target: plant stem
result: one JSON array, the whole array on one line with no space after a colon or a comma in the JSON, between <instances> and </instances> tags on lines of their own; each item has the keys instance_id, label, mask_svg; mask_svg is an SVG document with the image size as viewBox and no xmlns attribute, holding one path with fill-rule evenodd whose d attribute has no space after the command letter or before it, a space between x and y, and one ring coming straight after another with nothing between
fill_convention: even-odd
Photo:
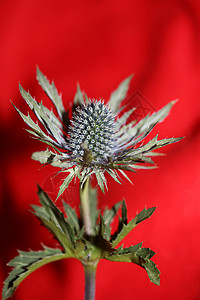
<instances>
[{"instance_id":1,"label":"plant stem","mask_svg":"<svg viewBox=\"0 0 200 300\"><path fill-rule=\"evenodd\" d=\"M87 263L83 264L84 268L85 276L85 300L94 300L95 298L95 293L96 277L96 273L97 263L93 262L95 263Z\"/></svg>"},{"instance_id":2,"label":"plant stem","mask_svg":"<svg viewBox=\"0 0 200 300\"><path fill-rule=\"evenodd\" d=\"M93 234L93 230L91 220L90 210L89 195L89 177L84 184L82 188L80 186L80 198L82 211L83 221L85 227L85 231L87 236L92 236Z\"/></svg>"}]
</instances>

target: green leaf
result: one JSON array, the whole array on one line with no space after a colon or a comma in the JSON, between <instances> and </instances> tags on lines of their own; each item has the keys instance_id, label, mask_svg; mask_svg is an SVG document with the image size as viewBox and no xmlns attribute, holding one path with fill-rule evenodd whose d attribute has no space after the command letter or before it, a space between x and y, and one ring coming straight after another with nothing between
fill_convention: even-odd
<instances>
[{"instance_id":1,"label":"green leaf","mask_svg":"<svg viewBox=\"0 0 200 300\"><path fill-rule=\"evenodd\" d=\"M67 221L70 225L76 232L78 234L80 230L79 221L78 217L76 213L75 209L74 209L69 205L65 202L63 200L63 204L67 217Z\"/></svg>"},{"instance_id":2,"label":"green leaf","mask_svg":"<svg viewBox=\"0 0 200 300\"><path fill-rule=\"evenodd\" d=\"M103 217L104 217L104 220L106 224L110 225L117 213L122 203L122 201L121 201L117 203L110 209L105 209Z\"/></svg>"},{"instance_id":3,"label":"green leaf","mask_svg":"<svg viewBox=\"0 0 200 300\"><path fill-rule=\"evenodd\" d=\"M122 246L117 249L116 248L117 254L125 254L134 253L138 251L138 249L141 249L142 245L142 243L138 243L140 244L136 244L136 245L125 248L122 247L124 246Z\"/></svg>"},{"instance_id":4,"label":"green leaf","mask_svg":"<svg viewBox=\"0 0 200 300\"><path fill-rule=\"evenodd\" d=\"M44 218L37 214L36 215L37 217L41 222L53 235L58 241L60 244L64 249L67 254L71 256L69 257L74 257L74 249L73 244L70 238L62 231L60 227L56 226L55 222L51 221L53 220L48 220Z\"/></svg>"},{"instance_id":5,"label":"green leaf","mask_svg":"<svg viewBox=\"0 0 200 300\"><path fill-rule=\"evenodd\" d=\"M136 225L143 221L144 220L148 218L152 215L156 208L154 207L152 208L146 209L146 208L137 215L136 216L135 218L130 221L127 225L122 222L122 230L121 227L121 223L119 224L120 232L116 232L118 233L114 235L114 239L112 242L112 246L114 247L120 243L125 237L125 236L129 234L132 229L136 227Z\"/></svg>"},{"instance_id":6,"label":"green leaf","mask_svg":"<svg viewBox=\"0 0 200 300\"><path fill-rule=\"evenodd\" d=\"M123 170L119 169L118 171L132 184L133 184L131 180Z\"/></svg>"},{"instance_id":7,"label":"green leaf","mask_svg":"<svg viewBox=\"0 0 200 300\"><path fill-rule=\"evenodd\" d=\"M114 252L105 256L105 258L112 261L125 262L132 262L136 264L141 266L141 267L145 268L145 263L155 255L155 252L148 248L141 248L142 243L140 243L134 246L130 246L129 248L121 248L117 249L117 252Z\"/></svg>"},{"instance_id":8,"label":"green leaf","mask_svg":"<svg viewBox=\"0 0 200 300\"><path fill-rule=\"evenodd\" d=\"M20 84L19 86L20 92L22 96L26 102L33 111L37 118L41 123L47 131L48 133L54 137L56 141L58 141L60 145L64 144L65 142L62 131L62 125L58 118L56 118L53 114L53 112L51 112L45 107L44 107L42 103L38 103L33 99L31 95L24 90Z\"/></svg>"},{"instance_id":9,"label":"green leaf","mask_svg":"<svg viewBox=\"0 0 200 300\"><path fill-rule=\"evenodd\" d=\"M81 105L85 103L84 102L82 91L81 91L79 83L77 83L77 90L74 98L74 102L73 104L77 106L77 105Z\"/></svg>"},{"instance_id":10,"label":"green leaf","mask_svg":"<svg viewBox=\"0 0 200 300\"><path fill-rule=\"evenodd\" d=\"M172 101L158 111L149 116L149 114L144 118L138 122L135 126L128 127L127 129L122 136L119 136L118 141L118 150L122 150L126 144L126 148L130 147L134 147L135 145L141 141L149 134L156 124L163 121L168 114L172 107L176 101ZM129 152L129 151L130 150L126 151Z\"/></svg>"},{"instance_id":11,"label":"green leaf","mask_svg":"<svg viewBox=\"0 0 200 300\"><path fill-rule=\"evenodd\" d=\"M117 119L116 124L117 122L117 126L121 127L121 126L125 125L128 119L131 115L133 112L134 110L135 112L136 108L133 108L128 111L124 113L123 113L121 117Z\"/></svg>"},{"instance_id":12,"label":"green leaf","mask_svg":"<svg viewBox=\"0 0 200 300\"><path fill-rule=\"evenodd\" d=\"M120 243L125 237L127 235L128 235L131 230L137 225L136 222L136 218L132 220L126 225L124 223L121 231L120 231L116 237L112 242L112 246L114 247Z\"/></svg>"},{"instance_id":13,"label":"green leaf","mask_svg":"<svg viewBox=\"0 0 200 300\"><path fill-rule=\"evenodd\" d=\"M125 154L125 157L134 158L140 157L140 155L142 155L141 159L144 159L144 156L152 156L161 155L158 153L152 152L150 152L155 150L170 144L180 141L183 137L175 138L170 138L159 140L157 140L158 135L155 136L155 137L146 144L142 146L135 149L133 149L129 151Z\"/></svg>"},{"instance_id":14,"label":"green leaf","mask_svg":"<svg viewBox=\"0 0 200 300\"><path fill-rule=\"evenodd\" d=\"M105 190L104 185L106 185L106 180L104 175L102 171L96 168L93 168L93 170L96 176L98 184L100 187L103 193L105 193Z\"/></svg>"},{"instance_id":15,"label":"green leaf","mask_svg":"<svg viewBox=\"0 0 200 300\"><path fill-rule=\"evenodd\" d=\"M144 262L144 267L146 270L150 280L152 280L150 281L157 285L160 285L160 272L157 268L154 262L150 260L146 260L145 264Z\"/></svg>"},{"instance_id":16,"label":"green leaf","mask_svg":"<svg viewBox=\"0 0 200 300\"><path fill-rule=\"evenodd\" d=\"M118 87L111 95L109 102L109 104L111 108L114 113L118 111L121 103L125 98L127 94L130 82L133 76L134 75L131 75L122 82Z\"/></svg>"},{"instance_id":17,"label":"green leaf","mask_svg":"<svg viewBox=\"0 0 200 300\"><path fill-rule=\"evenodd\" d=\"M103 216L106 227L105 229L106 231L106 239L109 240L110 240L111 232L111 227L110 225L114 219L122 203L121 201L117 203L110 209L105 209Z\"/></svg>"},{"instance_id":18,"label":"green leaf","mask_svg":"<svg viewBox=\"0 0 200 300\"><path fill-rule=\"evenodd\" d=\"M127 209L126 204L124 199L123 198L122 205L122 221L126 226L127 222Z\"/></svg>"},{"instance_id":19,"label":"green leaf","mask_svg":"<svg viewBox=\"0 0 200 300\"><path fill-rule=\"evenodd\" d=\"M62 119L63 115L65 112L65 110L62 101L61 96L59 95L57 90L54 84L54 82L53 81L51 85L48 80L42 73L37 66L37 78L39 82L39 83L44 91L45 91L48 96L52 101L61 119Z\"/></svg>"},{"instance_id":20,"label":"green leaf","mask_svg":"<svg viewBox=\"0 0 200 300\"><path fill-rule=\"evenodd\" d=\"M2 293L2 298L3 300L7 299L12 296L15 290L22 281L30 274L34 271L46 264L62 259L70 257L68 254L64 253L59 249L55 249L49 248L44 246L44 250L40 251L31 251L29 252L19 251L19 255L9 262L8 265L14 268L6 279L4 283L4 285Z\"/></svg>"},{"instance_id":21,"label":"green leaf","mask_svg":"<svg viewBox=\"0 0 200 300\"><path fill-rule=\"evenodd\" d=\"M64 215L54 204L45 192L38 186L38 193L42 207L42 208L37 207L39 206L32 206L35 210L35 214L46 228L49 230L60 243L64 248L64 249L72 255L74 250L73 246L74 240L74 235L70 226L67 222L64 217Z\"/></svg>"},{"instance_id":22,"label":"green leaf","mask_svg":"<svg viewBox=\"0 0 200 300\"><path fill-rule=\"evenodd\" d=\"M27 115L27 116L23 114L20 110L13 105L16 110L22 118L25 123L33 130L38 138L43 138L51 142L52 143L54 143L54 141L43 132L37 123L36 123L31 119L30 115Z\"/></svg>"},{"instance_id":23,"label":"green leaf","mask_svg":"<svg viewBox=\"0 0 200 300\"><path fill-rule=\"evenodd\" d=\"M117 249L117 252L107 253L105 254L104 258L111 261L116 262L129 262L134 263L140 266L146 270L150 280L155 284L158 285L160 284L160 276L159 278L160 273L156 266L154 262L150 260L153 256L154 256L155 252L148 248L141 248L142 243L137 244L137 245L126 248L121 247Z\"/></svg>"},{"instance_id":24,"label":"green leaf","mask_svg":"<svg viewBox=\"0 0 200 300\"><path fill-rule=\"evenodd\" d=\"M92 228L95 229L95 228L99 214L99 212L97 208L97 189L92 187L91 183L89 182L88 190L88 194L90 209L91 220Z\"/></svg>"},{"instance_id":25,"label":"green leaf","mask_svg":"<svg viewBox=\"0 0 200 300\"><path fill-rule=\"evenodd\" d=\"M67 169L72 167L73 166L73 162L71 161L63 161L63 156L48 150L48 148L46 151L42 151L34 152L31 157L34 160L38 161L42 164L50 164L55 167L65 168Z\"/></svg>"},{"instance_id":26,"label":"green leaf","mask_svg":"<svg viewBox=\"0 0 200 300\"><path fill-rule=\"evenodd\" d=\"M69 174L64 180L62 184L59 189L58 196L57 194L57 199L58 199L68 186L75 176L76 175L76 171L75 168L71 168L73 169L69 169L64 172L69 172Z\"/></svg>"},{"instance_id":27,"label":"green leaf","mask_svg":"<svg viewBox=\"0 0 200 300\"><path fill-rule=\"evenodd\" d=\"M103 217L100 213L100 224L99 228L100 234L103 239L106 239L106 225Z\"/></svg>"},{"instance_id":28,"label":"green leaf","mask_svg":"<svg viewBox=\"0 0 200 300\"><path fill-rule=\"evenodd\" d=\"M106 169L106 171L117 183L121 184L121 183L117 177L118 175L116 171L112 169Z\"/></svg>"},{"instance_id":29,"label":"green leaf","mask_svg":"<svg viewBox=\"0 0 200 300\"><path fill-rule=\"evenodd\" d=\"M136 214L136 224L137 224L145 220L151 216L154 212L156 208L157 207L153 207L148 209L144 208L137 216Z\"/></svg>"}]
</instances>

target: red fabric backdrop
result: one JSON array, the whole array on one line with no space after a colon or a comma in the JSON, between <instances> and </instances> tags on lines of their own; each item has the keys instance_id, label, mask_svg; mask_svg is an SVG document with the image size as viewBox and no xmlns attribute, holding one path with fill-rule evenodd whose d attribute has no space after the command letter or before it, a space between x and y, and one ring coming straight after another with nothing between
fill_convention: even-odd
<instances>
[{"instance_id":1,"label":"red fabric backdrop","mask_svg":"<svg viewBox=\"0 0 200 300\"><path fill-rule=\"evenodd\" d=\"M90 97L103 97L107 99L119 82L132 73L136 74L131 86L131 91L140 91L156 109L160 108L170 100L180 99L165 122L157 127L160 137L187 136L180 143L166 147L164 151L168 156L155 159L160 169L149 171L142 171L129 175L134 182L133 186L126 182L121 186L109 179L108 182L109 190L104 197L100 191L101 205L110 205L124 197L127 201L130 218L146 206L158 206L154 216L136 228L125 241L125 245L135 244L144 240L144 246L150 247L157 253L155 260L161 272L161 287L152 285L144 271L135 265L102 261L98 267L97 282L97 299L148 299L195 300L200 299L200 259L199 220L200 214L199 193L200 177L199 173L200 133L199 119L200 107L199 103L200 95L199 81L200 71L200 5L198 0L143 0L139 1L127 0L44 1L6 0L0 2L0 86L1 178L0 186L1 200L0 205L1 255L0 280L5 279L9 270L5 263L17 254L16 250L41 249L40 242L52 246L55 242L29 211L30 204L38 203L35 182L43 184L45 180L54 170L50 168L40 169L39 163L33 161L29 158L33 151L46 149L44 145L30 138L24 130L25 125L11 105L10 99L25 113L27 108L19 93L18 82L38 100L45 97L35 79L36 64L50 79L54 79L58 90L62 92L65 106L73 99L77 80ZM43 267L24 281L14 295L12 299L83 299L84 276L81 264L77 261L68 260ZM71 203L77 204L74 195ZM71 189L72 194L77 190Z\"/></svg>"}]
</instances>

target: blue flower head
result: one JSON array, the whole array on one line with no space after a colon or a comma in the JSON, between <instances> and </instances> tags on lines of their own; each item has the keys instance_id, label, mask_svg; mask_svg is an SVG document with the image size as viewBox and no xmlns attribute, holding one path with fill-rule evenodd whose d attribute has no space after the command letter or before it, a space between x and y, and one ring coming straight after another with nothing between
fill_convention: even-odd
<instances>
[{"instance_id":1,"label":"blue flower head","mask_svg":"<svg viewBox=\"0 0 200 300\"><path fill-rule=\"evenodd\" d=\"M147 143L141 145L141 141L147 136L157 123L163 121L168 114L175 101L171 102L161 109L153 114L149 115L137 122L135 121L128 122L129 118L134 110L134 108L124 112L121 103L126 97L130 81L132 76L125 79L111 95L109 101L105 104L104 100L89 99L85 93L82 93L78 85L77 92L74 99L72 119L69 118L69 111L65 110L61 97L58 93L53 82L51 84L38 68L37 68L37 78L41 86L51 100L56 109L57 114L50 110L41 103L39 103L28 93L20 86L20 93L36 116L39 122L43 127L41 128L38 123L33 121L29 115L24 115L20 110L16 108L23 119L30 128L28 131L39 140L49 145L54 150L46 149L48 150L33 153L32 158L43 164L50 164L53 166L61 168L61 172L68 173L59 191L58 196L62 194L74 177L78 177L82 185L89 176L95 176L100 187L104 192L104 187L106 183L105 173L107 172L116 181L120 183L119 173L129 179L124 171L134 171L137 169L144 169L155 168L154 163L151 157L160 154L153 151L154 150L178 141L182 138L171 138L158 140L156 136Z\"/></svg>"}]
</instances>

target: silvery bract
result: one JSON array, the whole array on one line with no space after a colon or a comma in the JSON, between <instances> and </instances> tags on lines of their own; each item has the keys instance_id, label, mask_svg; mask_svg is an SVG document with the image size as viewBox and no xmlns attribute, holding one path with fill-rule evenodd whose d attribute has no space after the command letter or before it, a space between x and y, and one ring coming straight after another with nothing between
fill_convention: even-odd
<instances>
[{"instance_id":1,"label":"silvery bract","mask_svg":"<svg viewBox=\"0 0 200 300\"><path fill-rule=\"evenodd\" d=\"M87 95L81 91L78 85L72 108L73 113L70 121L69 110L66 111L63 105L61 97L58 93L53 82L50 84L46 77L37 68L37 78L41 86L54 104L58 116L41 103L36 102L36 100L20 86L20 90L21 94L43 127L42 128L28 116L24 115L21 111L17 110L23 119L30 128L29 132L34 136L51 147L53 151L49 150L33 153L32 158L43 164L50 164L53 166L61 168L61 172L67 172L66 178L60 188L58 196L62 194L74 177L78 177L82 185L90 175L95 175L100 188L104 191L104 186L106 182L105 174L106 172L113 177L115 181L120 182L119 173L128 178L124 171L134 171L137 169L146 169L154 167L154 163L150 156L160 155L153 150L178 141L182 138L170 138L161 140L157 140L157 136L145 144L141 146L141 142L150 132L157 123L162 121L168 114L175 101L172 101L160 110L152 114L147 116L138 122L134 121L128 122L129 118L134 110L134 108L123 113L124 107L121 107L121 103L126 97L130 81L132 76L125 79L113 93L107 103L103 100L88 99Z\"/></svg>"}]
</instances>

